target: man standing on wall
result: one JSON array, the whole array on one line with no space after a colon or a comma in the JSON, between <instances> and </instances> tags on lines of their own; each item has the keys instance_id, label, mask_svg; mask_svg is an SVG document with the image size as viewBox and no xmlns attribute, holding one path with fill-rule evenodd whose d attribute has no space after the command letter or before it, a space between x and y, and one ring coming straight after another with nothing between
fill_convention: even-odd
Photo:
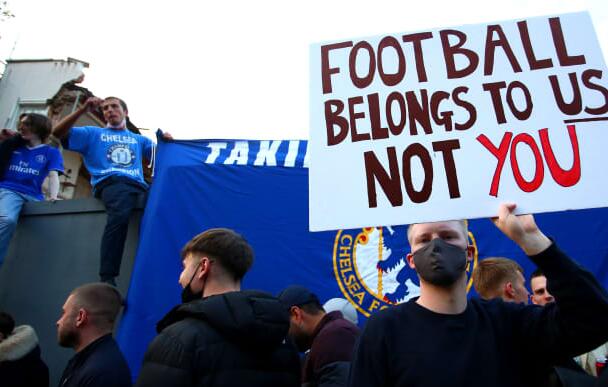
<instances>
[{"instance_id":1,"label":"man standing on wall","mask_svg":"<svg viewBox=\"0 0 608 387\"><path fill-rule=\"evenodd\" d=\"M139 197L145 194L149 185L144 181L142 161L151 158L154 144L151 140L141 135L133 133L127 129L127 121L128 111L126 103L117 97L108 97L103 100L93 97L86 100L85 104L54 126L53 134L62 140L64 147L82 154L85 166L90 173L94 196L100 199L104 202L108 216L101 243L100 262L100 269L99 273L101 281L115 286L115 279L119 273L130 216L137 203ZM103 128L92 126L72 127L85 112L100 106L107 126ZM164 139L172 139L167 132Z\"/></svg>"}]
</instances>

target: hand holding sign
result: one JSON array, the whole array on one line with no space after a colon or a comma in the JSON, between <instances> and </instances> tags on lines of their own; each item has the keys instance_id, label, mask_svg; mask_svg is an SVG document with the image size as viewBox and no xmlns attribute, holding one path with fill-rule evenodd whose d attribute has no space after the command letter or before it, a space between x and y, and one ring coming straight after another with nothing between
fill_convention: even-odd
<instances>
[{"instance_id":1,"label":"hand holding sign","mask_svg":"<svg viewBox=\"0 0 608 387\"><path fill-rule=\"evenodd\" d=\"M523 215L515 215L514 211L516 207L516 203L503 203L499 206L498 213L498 217L492 218L493 223L508 237L521 247L524 252L529 256L537 254L543 251L550 246L551 242L540 230L536 224L533 216L529 214Z\"/></svg>"}]
</instances>

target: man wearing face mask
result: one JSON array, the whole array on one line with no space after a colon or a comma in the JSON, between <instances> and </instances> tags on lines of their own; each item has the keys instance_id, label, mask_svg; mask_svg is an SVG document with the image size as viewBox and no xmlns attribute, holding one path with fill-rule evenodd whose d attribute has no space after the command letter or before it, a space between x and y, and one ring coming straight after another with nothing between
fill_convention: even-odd
<instances>
[{"instance_id":1,"label":"man wearing face mask","mask_svg":"<svg viewBox=\"0 0 608 387\"><path fill-rule=\"evenodd\" d=\"M349 386L465 386L470 387L539 385L537 371L541 364L550 365L566 357L571 357L596 347L608 338L608 294L590 273L568 258L555 244L540 231L531 215L514 216L515 204L502 204L499 209L499 216L493 220L497 227L520 247L536 265L542 269L555 286L557 302L543 308L498 300L487 301L475 299L467 300L465 265L473 258L474 247L468 244L466 223L462 221L440 222L411 225L407 233L412 252L407 255L408 265L417 272L420 280L420 297L377 313L370 318L357 345L349 379Z\"/></svg>"},{"instance_id":2,"label":"man wearing face mask","mask_svg":"<svg viewBox=\"0 0 608 387\"><path fill-rule=\"evenodd\" d=\"M178 281L183 288L182 303L169 312L157 325L158 335L149 346L137 382L137 386L239 386L280 387L299 386L299 358L294 348L285 342L289 326L288 312L277 299L266 293L240 289L242 279L253 263L253 250L242 236L229 229L210 229L194 237L182 250L183 269Z\"/></svg>"}]
</instances>

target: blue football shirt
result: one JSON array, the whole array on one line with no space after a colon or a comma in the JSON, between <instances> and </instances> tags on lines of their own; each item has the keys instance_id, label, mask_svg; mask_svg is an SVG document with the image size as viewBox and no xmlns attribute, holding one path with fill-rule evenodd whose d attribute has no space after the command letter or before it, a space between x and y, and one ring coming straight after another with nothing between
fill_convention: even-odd
<instances>
[{"instance_id":1,"label":"blue football shirt","mask_svg":"<svg viewBox=\"0 0 608 387\"><path fill-rule=\"evenodd\" d=\"M144 136L133 133L125 129L116 129L87 126L85 127L75 127L71 129L68 139L68 148L83 155L84 163L91 175L91 184L95 186L104 179L113 175L125 176L133 179L146 186L143 176L142 159L151 157L153 145L151 140Z\"/></svg>"},{"instance_id":2,"label":"blue football shirt","mask_svg":"<svg viewBox=\"0 0 608 387\"><path fill-rule=\"evenodd\" d=\"M45 144L41 144L32 148L24 146L18 148L13 152L10 162L4 175L0 181L0 187L4 188L35 197L41 201L43 198L41 187L44 180L50 171L64 172L63 161L60 151L56 148Z\"/></svg>"}]
</instances>

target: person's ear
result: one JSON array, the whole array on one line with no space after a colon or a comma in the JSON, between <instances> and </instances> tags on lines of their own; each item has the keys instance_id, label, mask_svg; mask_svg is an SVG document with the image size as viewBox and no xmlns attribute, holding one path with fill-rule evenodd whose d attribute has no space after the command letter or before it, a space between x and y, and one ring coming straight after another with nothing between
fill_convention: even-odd
<instances>
[{"instance_id":1,"label":"person's ear","mask_svg":"<svg viewBox=\"0 0 608 387\"><path fill-rule=\"evenodd\" d=\"M415 265L414 261L413 252L412 254L411 252L407 254L406 259L408 264L410 268L415 270Z\"/></svg>"},{"instance_id":2,"label":"person's ear","mask_svg":"<svg viewBox=\"0 0 608 387\"><path fill-rule=\"evenodd\" d=\"M290 309L290 318L291 318L295 321L293 322L299 323L302 319L302 311L299 307L295 306L292 306Z\"/></svg>"},{"instance_id":3,"label":"person's ear","mask_svg":"<svg viewBox=\"0 0 608 387\"><path fill-rule=\"evenodd\" d=\"M511 282L507 282L504 286L504 292L508 299L513 299L515 295L515 291Z\"/></svg>"},{"instance_id":4,"label":"person's ear","mask_svg":"<svg viewBox=\"0 0 608 387\"><path fill-rule=\"evenodd\" d=\"M473 261L475 255L476 249L474 245L467 245L466 251L467 255L467 261Z\"/></svg>"},{"instance_id":5,"label":"person's ear","mask_svg":"<svg viewBox=\"0 0 608 387\"><path fill-rule=\"evenodd\" d=\"M88 313L85 309L81 308L80 307L77 314L75 323L76 327L79 327L87 323L88 321Z\"/></svg>"},{"instance_id":6,"label":"person's ear","mask_svg":"<svg viewBox=\"0 0 608 387\"><path fill-rule=\"evenodd\" d=\"M200 272L197 273L197 278L201 279L210 272L211 268L211 262L209 258L207 257L202 257L196 269L198 271L200 267Z\"/></svg>"}]
</instances>

